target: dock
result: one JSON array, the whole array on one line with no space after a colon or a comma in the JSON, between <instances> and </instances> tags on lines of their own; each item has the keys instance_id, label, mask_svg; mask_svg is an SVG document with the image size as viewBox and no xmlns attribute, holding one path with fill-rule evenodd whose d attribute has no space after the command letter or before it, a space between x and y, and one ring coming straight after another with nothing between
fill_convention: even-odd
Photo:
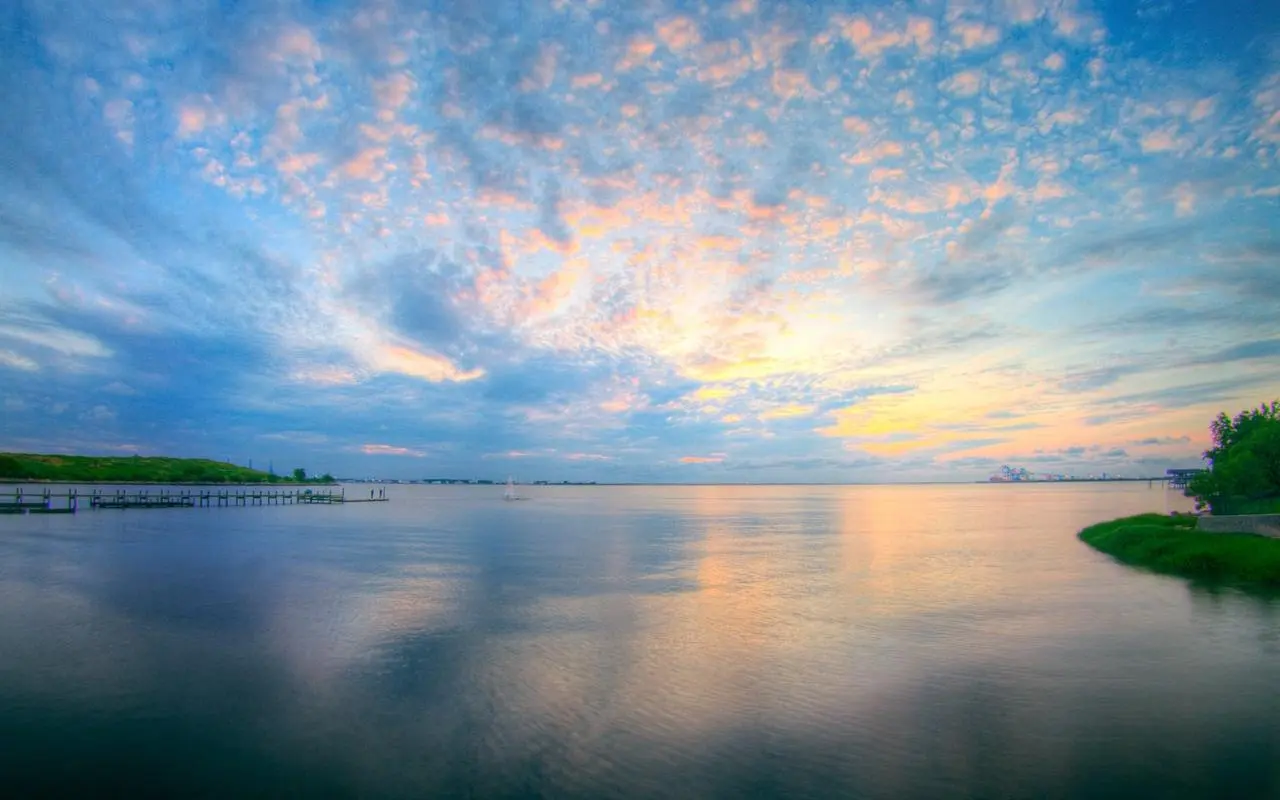
<instances>
[{"instance_id":1,"label":"dock","mask_svg":"<svg viewBox=\"0 0 1280 800\"><path fill-rule=\"evenodd\" d=\"M279 505L342 505L354 503L390 502L383 489L375 495L346 497L345 488L323 490L305 489L175 489L162 488L157 490L94 489L86 493L75 489L58 492L48 489L32 491L23 487L14 487L0 491L0 514L72 514L85 507L92 510L107 509L207 508L212 507Z\"/></svg>"},{"instance_id":2,"label":"dock","mask_svg":"<svg viewBox=\"0 0 1280 800\"><path fill-rule=\"evenodd\" d=\"M1166 474L1169 488L1186 489L1195 476L1207 471L1203 469L1167 469Z\"/></svg>"}]
</instances>

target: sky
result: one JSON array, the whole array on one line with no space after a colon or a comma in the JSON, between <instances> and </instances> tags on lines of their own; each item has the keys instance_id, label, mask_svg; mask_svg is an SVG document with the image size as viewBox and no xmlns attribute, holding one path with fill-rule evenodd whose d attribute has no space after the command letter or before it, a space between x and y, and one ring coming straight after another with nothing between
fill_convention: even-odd
<instances>
[{"instance_id":1,"label":"sky","mask_svg":"<svg viewBox=\"0 0 1280 800\"><path fill-rule=\"evenodd\" d=\"M1026 0L900 3L661 2L128 1L12 0L0 8L0 450L198 456L352 476L704 482L982 480L1005 463L1043 472L1149 475L1199 463L1212 418L1280 395L1280 16L1261 2Z\"/></svg>"}]
</instances>

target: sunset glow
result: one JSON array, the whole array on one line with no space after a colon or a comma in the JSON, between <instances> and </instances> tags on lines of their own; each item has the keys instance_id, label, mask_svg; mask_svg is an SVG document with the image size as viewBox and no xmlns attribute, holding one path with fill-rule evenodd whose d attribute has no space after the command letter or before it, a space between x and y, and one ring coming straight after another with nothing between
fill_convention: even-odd
<instances>
[{"instance_id":1,"label":"sunset glow","mask_svg":"<svg viewBox=\"0 0 1280 800\"><path fill-rule=\"evenodd\" d=\"M1197 463L1211 416L1280 394L1280 19L1265 3L1104 5L1083 0L1005 0L850 7L837 3L367 2L244 4L220 18L197 1L73 6L34 0L1 24L0 253L5 289L0 299L0 450L192 454L389 477L524 475L558 480L841 481L984 478L1005 462L1040 470L1148 474Z\"/></svg>"}]
</instances>

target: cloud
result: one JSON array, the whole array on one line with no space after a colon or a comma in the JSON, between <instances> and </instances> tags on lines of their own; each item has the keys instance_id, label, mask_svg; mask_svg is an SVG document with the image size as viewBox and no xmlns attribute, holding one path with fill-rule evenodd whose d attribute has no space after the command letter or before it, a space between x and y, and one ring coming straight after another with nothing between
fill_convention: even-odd
<instances>
[{"instance_id":1,"label":"cloud","mask_svg":"<svg viewBox=\"0 0 1280 800\"><path fill-rule=\"evenodd\" d=\"M652 39L644 36L635 36L627 44L623 55L614 66L615 71L621 73L628 72L646 64L654 53L656 49L656 45Z\"/></svg>"},{"instance_id":2,"label":"cloud","mask_svg":"<svg viewBox=\"0 0 1280 800\"><path fill-rule=\"evenodd\" d=\"M423 451L406 447L383 444L364 444L360 446L360 452L366 455L377 455L406 456L422 458L427 454Z\"/></svg>"},{"instance_id":3,"label":"cloud","mask_svg":"<svg viewBox=\"0 0 1280 800\"><path fill-rule=\"evenodd\" d=\"M683 456L678 461L683 464L718 464L724 462L726 457L721 454L706 456Z\"/></svg>"},{"instance_id":4,"label":"cloud","mask_svg":"<svg viewBox=\"0 0 1280 800\"><path fill-rule=\"evenodd\" d=\"M39 369L39 365L33 360L24 356L9 350L0 350L0 365L10 368L26 371L34 371Z\"/></svg>"},{"instance_id":5,"label":"cloud","mask_svg":"<svg viewBox=\"0 0 1280 800\"><path fill-rule=\"evenodd\" d=\"M998 28L974 21L963 21L952 25L950 29L953 35L959 39L961 45L965 50L986 47L996 44L1000 39L1001 34Z\"/></svg>"},{"instance_id":6,"label":"cloud","mask_svg":"<svg viewBox=\"0 0 1280 800\"><path fill-rule=\"evenodd\" d=\"M954 463L1040 449L1051 459L1085 427L1110 450L1190 430L1186 407L1256 401L1279 330L1266 302L1278 295L1271 228L1280 87L1263 49L1227 47L1175 14L1159 18L1160 40L1188 42L1170 53L1085 3L951 3L931 11L881 4L850 10L817 4L796 15L756 1L666 8L502 1L419 10L391 3L361 9L246 7L217 21L180 4L106 18L32 10L19 29L0 27L0 139L0 246L9 294L0 303L0 362L8 407L36 417L64 405L56 447L89 440L179 452L269 445L301 463L315 441L261 437L323 425L340 459L326 469L360 469L363 441L426 442L442 469L477 472L491 453L525 453L528 469L660 478L663 463L714 458L743 477L820 479L874 467L876 475L959 476ZM6 418L0 433L13 439L20 423ZM87 418L100 405L114 420Z\"/></svg>"},{"instance_id":7,"label":"cloud","mask_svg":"<svg viewBox=\"0 0 1280 800\"><path fill-rule=\"evenodd\" d=\"M1166 436L1150 437L1134 440L1127 442L1128 445L1137 447L1158 446L1164 446L1188 444L1191 440L1189 436L1183 435L1178 437Z\"/></svg>"},{"instance_id":8,"label":"cloud","mask_svg":"<svg viewBox=\"0 0 1280 800\"><path fill-rule=\"evenodd\" d=\"M1227 364L1235 362L1280 358L1280 338L1245 342L1228 347L1198 359L1198 363L1207 364Z\"/></svg>"},{"instance_id":9,"label":"cloud","mask_svg":"<svg viewBox=\"0 0 1280 800\"><path fill-rule=\"evenodd\" d=\"M446 382L464 382L473 381L483 377L486 373L482 367L464 371L444 357L432 353L420 351L408 346L400 346L393 344L385 344L373 348L366 356L371 366L381 371L397 373L435 383Z\"/></svg>"},{"instance_id":10,"label":"cloud","mask_svg":"<svg viewBox=\"0 0 1280 800\"><path fill-rule=\"evenodd\" d=\"M656 27L656 36L667 48L676 53L680 53L700 43L702 39L698 26L692 19L686 16L678 16L659 23Z\"/></svg>"},{"instance_id":11,"label":"cloud","mask_svg":"<svg viewBox=\"0 0 1280 800\"><path fill-rule=\"evenodd\" d=\"M814 413L817 409L812 405L790 404L779 407L770 409L760 414L760 420L772 420L789 419L808 416Z\"/></svg>"},{"instance_id":12,"label":"cloud","mask_svg":"<svg viewBox=\"0 0 1280 800\"><path fill-rule=\"evenodd\" d=\"M0 324L0 341L7 340L13 344L34 347L33 352L46 351L69 357L106 358L112 356L112 351L95 338L80 332L57 327L36 322L27 326L11 324Z\"/></svg>"},{"instance_id":13,"label":"cloud","mask_svg":"<svg viewBox=\"0 0 1280 800\"><path fill-rule=\"evenodd\" d=\"M982 86L982 74L976 70L967 70L956 73L938 85L944 91L962 97L971 97L977 94Z\"/></svg>"},{"instance_id":14,"label":"cloud","mask_svg":"<svg viewBox=\"0 0 1280 800\"><path fill-rule=\"evenodd\" d=\"M1140 142L1141 149L1145 153L1162 153L1182 150L1184 145L1177 133L1177 129L1171 126L1162 129L1150 131L1142 135Z\"/></svg>"}]
</instances>

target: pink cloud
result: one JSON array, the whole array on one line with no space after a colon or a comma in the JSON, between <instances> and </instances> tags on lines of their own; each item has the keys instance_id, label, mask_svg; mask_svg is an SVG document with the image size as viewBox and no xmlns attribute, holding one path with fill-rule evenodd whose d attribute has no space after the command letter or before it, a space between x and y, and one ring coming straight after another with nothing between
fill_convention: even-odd
<instances>
[{"instance_id":1,"label":"pink cloud","mask_svg":"<svg viewBox=\"0 0 1280 800\"><path fill-rule=\"evenodd\" d=\"M595 87L601 85L603 81L603 77L599 72L595 72L574 76L571 80L571 86L574 90L578 90Z\"/></svg>"},{"instance_id":2,"label":"pink cloud","mask_svg":"<svg viewBox=\"0 0 1280 800\"><path fill-rule=\"evenodd\" d=\"M540 47L538 56L529 72L521 81L518 87L522 92L543 91L548 90L554 81L561 49L559 45L543 43Z\"/></svg>"},{"instance_id":3,"label":"pink cloud","mask_svg":"<svg viewBox=\"0 0 1280 800\"><path fill-rule=\"evenodd\" d=\"M874 163L890 157L902 156L904 149L900 143L890 140L886 140L871 147L860 150L853 154L842 157L846 162L855 165L864 165Z\"/></svg>"},{"instance_id":4,"label":"pink cloud","mask_svg":"<svg viewBox=\"0 0 1280 800\"><path fill-rule=\"evenodd\" d=\"M701 42L701 34L695 22L687 16L678 16L658 24L656 28L657 37L673 52L681 52Z\"/></svg>"},{"instance_id":5,"label":"pink cloud","mask_svg":"<svg viewBox=\"0 0 1280 800\"><path fill-rule=\"evenodd\" d=\"M816 96L817 92L810 84L807 74L802 70L795 70L775 69L771 82L771 88L778 97L784 100L788 100L799 97L807 98Z\"/></svg>"},{"instance_id":6,"label":"pink cloud","mask_svg":"<svg viewBox=\"0 0 1280 800\"><path fill-rule=\"evenodd\" d=\"M355 372L345 368L330 366L320 366L322 367L305 368L294 371L291 376L295 381L325 385L349 385L358 382L358 377Z\"/></svg>"},{"instance_id":7,"label":"pink cloud","mask_svg":"<svg viewBox=\"0 0 1280 800\"><path fill-rule=\"evenodd\" d=\"M304 27L298 26L292 26L283 31L276 40L271 56L274 60L286 62L314 62L320 60L322 54L320 46L310 31Z\"/></svg>"},{"instance_id":8,"label":"pink cloud","mask_svg":"<svg viewBox=\"0 0 1280 800\"><path fill-rule=\"evenodd\" d=\"M377 182L384 174L382 165L387 152L386 148L376 147L370 147L356 154L340 168L344 175L349 178Z\"/></svg>"},{"instance_id":9,"label":"pink cloud","mask_svg":"<svg viewBox=\"0 0 1280 800\"><path fill-rule=\"evenodd\" d=\"M384 80L374 81L374 95L380 107L392 111L399 109L408 101L412 93L416 88L416 83L407 72L396 73Z\"/></svg>"},{"instance_id":10,"label":"pink cloud","mask_svg":"<svg viewBox=\"0 0 1280 800\"><path fill-rule=\"evenodd\" d=\"M410 448L383 444L364 444L360 447L360 451L368 455L385 455L419 457L423 457L427 454L423 451Z\"/></svg>"},{"instance_id":11,"label":"pink cloud","mask_svg":"<svg viewBox=\"0 0 1280 800\"><path fill-rule=\"evenodd\" d=\"M940 88L952 94L963 97L975 96L980 90L982 82L982 77L980 72L976 70L966 70L954 75L940 84Z\"/></svg>"},{"instance_id":12,"label":"pink cloud","mask_svg":"<svg viewBox=\"0 0 1280 800\"><path fill-rule=\"evenodd\" d=\"M1181 148L1182 144L1176 134L1176 129L1171 126L1166 128L1149 132L1143 135L1140 140L1140 147L1144 153L1156 153L1176 151Z\"/></svg>"},{"instance_id":13,"label":"pink cloud","mask_svg":"<svg viewBox=\"0 0 1280 800\"><path fill-rule=\"evenodd\" d=\"M1198 100L1193 106L1187 118L1192 122L1198 122L1212 115L1216 108L1216 98L1211 97Z\"/></svg>"},{"instance_id":14,"label":"pink cloud","mask_svg":"<svg viewBox=\"0 0 1280 800\"><path fill-rule=\"evenodd\" d=\"M959 22L951 26L952 33L959 37L961 45L965 50L991 46L1000 40L1000 29L977 22Z\"/></svg>"},{"instance_id":15,"label":"pink cloud","mask_svg":"<svg viewBox=\"0 0 1280 800\"><path fill-rule=\"evenodd\" d=\"M222 122L222 115L201 103L192 102L181 105L178 112L178 137L185 138L201 133L208 127Z\"/></svg>"},{"instance_id":16,"label":"pink cloud","mask_svg":"<svg viewBox=\"0 0 1280 800\"><path fill-rule=\"evenodd\" d=\"M615 65L615 71L620 72L626 72L646 64L657 48L653 40L643 36L635 36L629 42L624 54Z\"/></svg>"}]
</instances>

